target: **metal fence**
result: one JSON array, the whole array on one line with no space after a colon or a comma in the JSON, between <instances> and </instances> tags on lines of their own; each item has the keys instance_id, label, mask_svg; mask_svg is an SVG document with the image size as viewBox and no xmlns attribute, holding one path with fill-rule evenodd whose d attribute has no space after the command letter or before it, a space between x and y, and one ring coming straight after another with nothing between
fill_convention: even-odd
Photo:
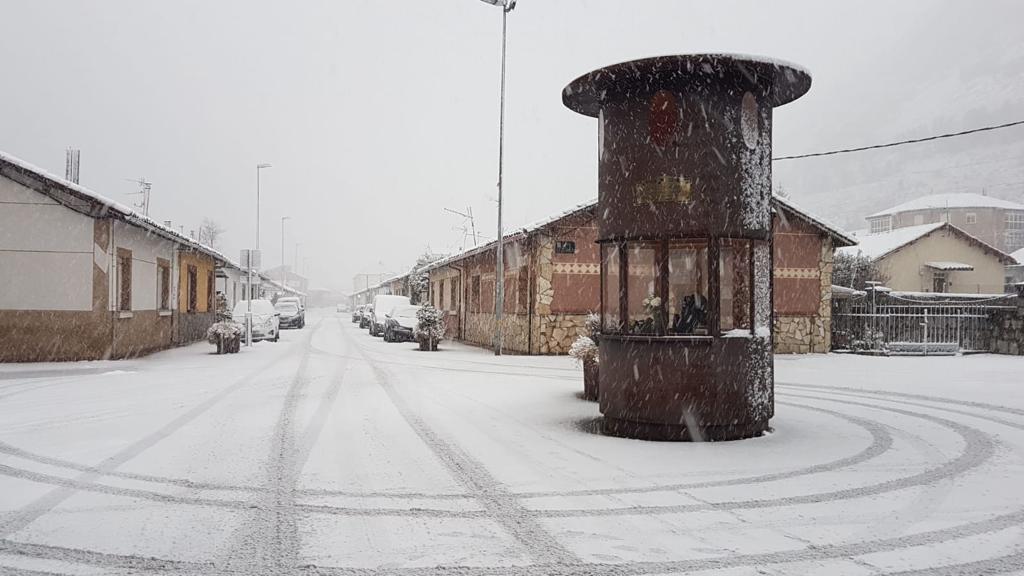
<instances>
[{"instance_id":1,"label":"metal fence","mask_svg":"<svg viewBox=\"0 0 1024 576\"><path fill-rule=\"evenodd\" d=\"M995 310L1013 307L1015 296L980 298L968 296L944 295L940 298L916 298L879 294L873 303L871 296L833 301L832 334L833 349L872 350L893 354L951 354L968 352L989 351L990 337L989 316Z\"/></svg>"}]
</instances>

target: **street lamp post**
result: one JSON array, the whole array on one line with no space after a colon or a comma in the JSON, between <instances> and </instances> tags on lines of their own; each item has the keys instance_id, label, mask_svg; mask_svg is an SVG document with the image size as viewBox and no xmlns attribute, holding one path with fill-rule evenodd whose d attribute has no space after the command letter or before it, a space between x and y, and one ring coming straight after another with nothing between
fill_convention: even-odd
<instances>
[{"instance_id":1,"label":"street lamp post","mask_svg":"<svg viewBox=\"0 0 1024 576\"><path fill-rule=\"evenodd\" d=\"M497 238L496 255L496 280L494 353L499 357L502 353L503 338L502 331L502 324L504 297L503 218L503 159L504 137L505 91L506 73L507 16L515 8L516 0L481 0L484 2L502 8L502 43L501 66L500 101L499 132L499 159L497 187L498 191Z\"/></svg>"},{"instance_id":2,"label":"street lamp post","mask_svg":"<svg viewBox=\"0 0 1024 576\"><path fill-rule=\"evenodd\" d=\"M281 277L283 286L287 287L286 273L285 268L285 221L290 220L291 216L283 216L281 219Z\"/></svg>"},{"instance_id":3,"label":"street lamp post","mask_svg":"<svg viewBox=\"0 0 1024 576\"><path fill-rule=\"evenodd\" d=\"M247 264L247 302L246 325L246 345L251 346L252 316L253 272L253 259L254 254L250 251ZM260 240L260 170L271 167L270 163L259 163L256 167L257 176L256 213L256 227L255 252L258 253Z\"/></svg>"}]
</instances>

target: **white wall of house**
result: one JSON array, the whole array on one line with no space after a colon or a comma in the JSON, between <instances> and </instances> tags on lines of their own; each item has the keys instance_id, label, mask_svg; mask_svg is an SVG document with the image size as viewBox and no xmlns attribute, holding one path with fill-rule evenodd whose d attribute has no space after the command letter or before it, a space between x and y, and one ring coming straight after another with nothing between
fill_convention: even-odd
<instances>
[{"instance_id":1,"label":"white wall of house","mask_svg":"<svg viewBox=\"0 0 1024 576\"><path fill-rule=\"evenodd\" d=\"M132 251L131 296L131 309L135 311L158 310L159 289L157 259L165 259L170 264L176 260L174 243L149 233L143 229L129 225L120 221L113 221L113 248L112 252L114 271L111 284L112 289L111 300L113 306L117 307L119 290L117 283L120 277L117 267L117 248L123 248ZM177 298L177 276L172 268L170 283L169 310L174 308Z\"/></svg>"},{"instance_id":2,"label":"white wall of house","mask_svg":"<svg viewBox=\"0 0 1024 576\"><path fill-rule=\"evenodd\" d=\"M61 205L46 196L4 177L0 177L0 310L32 310L87 311L92 309L93 264L96 253L94 246L94 220ZM105 265L104 254L99 260Z\"/></svg>"}]
</instances>

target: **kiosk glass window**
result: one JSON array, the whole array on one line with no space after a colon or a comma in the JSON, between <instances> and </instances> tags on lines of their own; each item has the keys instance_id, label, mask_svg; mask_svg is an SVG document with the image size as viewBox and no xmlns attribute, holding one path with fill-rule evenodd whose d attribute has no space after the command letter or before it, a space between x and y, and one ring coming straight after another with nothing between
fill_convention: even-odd
<instances>
[{"instance_id":1,"label":"kiosk glass window","mask_svg":"<svg viewBox=\"0 0 1024 576\"><path fill-rule=\"evenodd\" d=\"M666 327L665 303L663 300L659 284L659 270L656 243L630 242L627 246L627 309L628 331L633 334L664 334Z\"/></svg>"},{"instance_id":2,"label":"kiosk glass window","mask_svg":"<svg viewBox=\"0 0 1024 576\"><path fill-rule=\"evenodd\" d=\"M751 270L751 244L750 240L730 239L722 239L720 249L720 329L723 333L735 330L751 330L751 313L752 293Z\"/></svg>"},{"instance_id":3,"label":"kiosk glass window","mask_svg":"<svg viewBox=\"0 0 1024 576\"><path fill-rule=\"evenodd\" d=\"M621 331L620 294L620 266L621 256L619 244L603 244L601 248L602 262L602 331L613 333Z\"/></svg>"},{"instance_id":4,"label":"kiosk glass window","mask_svg":"<svg viewBox=\"0 0 1024 576\"><path fill-rule=\"evenodd\" d=\"M672 241L668 247L668 317L670 321L668 333L674 335L708 335L708 249L706 240Z\"/></svg>"}]
</instances>

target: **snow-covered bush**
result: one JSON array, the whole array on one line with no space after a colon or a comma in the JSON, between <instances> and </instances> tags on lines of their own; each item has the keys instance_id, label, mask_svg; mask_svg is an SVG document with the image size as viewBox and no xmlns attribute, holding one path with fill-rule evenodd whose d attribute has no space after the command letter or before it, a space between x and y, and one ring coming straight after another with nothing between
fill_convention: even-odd
<instances>
[{"instance_id":1,"label":"snow-covered bush","mask_svg":"<svg viewBox=\"0 0 1024 576\"><path fill-rule=\"evenodd\" d=\"M598 357L598 348L593 339L587 336L581 335L576 338L569 350L569 355L581 363L592 361L596 361Z\"/></svg>"},{"instance_id":2,"label":"snow-covered bush","mask_svg":"<svg viewBox=\"0 0 1024 576\"><path fill-rule=\"evenodd\" d=\"M244 327L240 324L230 321L222 321L212 324L207 331L207 339L209 343L215 345L219 343L221 339L229 339L235 337L240 338L244 331Z\"/></svg>"},{"instance_id":3,"label":"snow-covered bush","mask_svg":"<svg viewBox=\"0 0 1024 576\"><path fill-rule=\"evenodd\" d=\"M425 305L417 311L417 326L415 332L415 336L420 345L422 350L436 350L438 342L445 337L445 325L443 313L432 305Z\"/></svg>"},{"instance_id":4,"label":"snow-covered bush","mask_svg":"<svg viewBox=\"0 0 1024 576\"><path fill-rule=\"evenodd\" d=\"M599 315L595 313L589 313L586 318L584 325L584 335L588 336L594 343L598 341L601 331L601 320Z\"/></svg>"}]
</instances>

